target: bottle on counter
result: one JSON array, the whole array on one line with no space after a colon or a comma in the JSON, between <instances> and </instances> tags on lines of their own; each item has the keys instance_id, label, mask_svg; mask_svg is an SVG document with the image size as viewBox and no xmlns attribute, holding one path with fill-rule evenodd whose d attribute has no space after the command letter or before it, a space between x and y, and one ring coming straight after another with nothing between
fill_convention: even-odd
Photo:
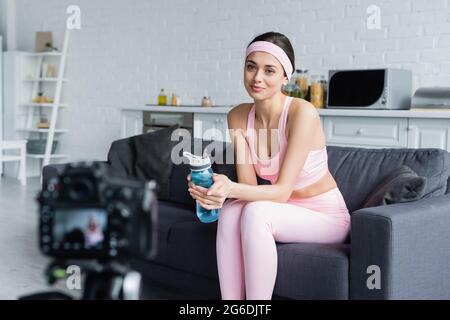
<instances>
[{"instance_id":1,"label":"bottle on counter","mask_svg":"<svg viewBox=\"0 0 450 320\"><path fill-rule=\"evenodd\" d=\"M178 105L177 103L177 99L178 97L174 94L172 94L171 103L172 106L176 106Z\"/></svg>"},{"instance_id":2,"label":"bottle on counter","mask_svg":"<svg viewBox=\"0 0 450 320\"><path fill-rule=\"evenodd\" d=\"M167 105L167 97L164 91L164 89L161 89L161 91L159 95L158 96L158 105Z\"/></svg>"},{"instance_id":3,"label":"bottle on counter","mask_svg":"<svg viewBox=\"0 0 450 320\"><path fill-rule=\"evenodd\" d=\"M202 100L201 105L203 107L211 107L212 105L210 97L208 97L204 96Z\"/></svg>"}]
</instances>

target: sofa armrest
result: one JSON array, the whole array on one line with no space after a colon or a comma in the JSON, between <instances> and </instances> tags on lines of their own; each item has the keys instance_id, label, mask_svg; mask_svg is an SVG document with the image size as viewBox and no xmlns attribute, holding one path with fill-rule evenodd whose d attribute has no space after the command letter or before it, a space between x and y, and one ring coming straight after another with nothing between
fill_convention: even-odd
<instances>
[{"instance_id":1,"label":"sofa armrest","mask_svg":"<svg viewBox=\"0 0 450 320\"><path fill-rule=\"evenodd\" d=\"M433 197L412 202L360 209L354 212L351 219L350 299L450 299L450 193L442 196ZM374 265L379 266L380 288L369 289L368 283L372 284L377 272L367 268Z\"/></svg>"},{"instance_id":2,"label":"sofa armrest","mask_svg":"<svg viewBox=\"0 0 450 320\"><path fill-rule=\"evenodd\" d=\"M44 189L48 182L51 178L59 176L63 171L65 167L68 163L64 163L66 164L51 164L44 167L42 173L42 188ZM108 163L105 161L94 161L95 164L95 162L102 163Z\"/></svg>"}]
</instances>

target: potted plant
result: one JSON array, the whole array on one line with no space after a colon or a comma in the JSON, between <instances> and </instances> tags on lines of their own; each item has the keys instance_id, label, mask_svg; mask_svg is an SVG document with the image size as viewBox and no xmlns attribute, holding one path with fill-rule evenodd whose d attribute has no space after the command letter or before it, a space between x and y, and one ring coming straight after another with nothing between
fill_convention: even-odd
<instances>
[{"instance_id":1,"label":"potted plant","mask_svg":"<svg viewBox=\"0 0 450 320\"><path fill-rule=\"evenodd\" d=\"M57 51L59 50L55 47L52 46L54 45L50 42L47 42L45 45L45 50L48 52Z\"/></svg>"}]
</instances>

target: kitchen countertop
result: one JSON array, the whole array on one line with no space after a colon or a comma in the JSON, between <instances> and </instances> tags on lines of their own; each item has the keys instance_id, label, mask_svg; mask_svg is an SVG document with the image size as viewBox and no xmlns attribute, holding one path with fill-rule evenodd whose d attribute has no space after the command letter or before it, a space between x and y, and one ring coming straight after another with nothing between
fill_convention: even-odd
<instances>
[{"instance_id":1,"label":"kitchen countertop","mask_svg":"<svg viewBox=\"0 0 450 320\"><path fill-rule=\"evenodd\" d=\"M351 116L374 117L381 117L404 118L443 118L450 119L450 109L429 109L415 108L417 109L403 110L380 110L342 109L319 109L319 114L326 116Z\"/></svg>"},{"instance_id":2,"label":"kitchen countertop","mask_svg":"<svg viewBox=\"0 0 450 320\"><path fill-rule=\"evenodd\" d=\"M123 111L149 111L160 112L183 113L214 113L225 114L229 112L234 106L215 106L211 107L191 106L172 106L168 105L166 106L148 105L143 106L131 107L127 107L120 109Z\"/></svg>"},{"instance_id":3,"label":"kitchen countertop","mask_svg":"<svg viewBox=\"0 0 450 320\"><path fill-rule=\"evenodd\" d=\"M318 109L319 114L325 116L340 116L373 117L411 118L439 118L450 119L450 109L431 109L415 108L408 110L373 110L369 109L365 110L357 109ZM126 107L120 109L123 111L149 111L175 113L205 113L209 114L213 113L222 114L226 114L235 106L215 106L211 107L191 106L170 106L144 105L146 106Z\"/></svg>"}]
</instances>

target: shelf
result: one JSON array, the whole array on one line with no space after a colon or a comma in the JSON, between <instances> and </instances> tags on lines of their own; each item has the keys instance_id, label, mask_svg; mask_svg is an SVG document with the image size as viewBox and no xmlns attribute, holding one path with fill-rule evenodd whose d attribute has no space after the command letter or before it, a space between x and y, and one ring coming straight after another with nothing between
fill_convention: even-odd
<instances>
[{"instance_id":1,"label":"shelf","mask_svg":"<svg viewBox=\"0 0 450 320\"><path fill-rule=\"evenodd\" d=\"M26 78L28 79L24 79L24 81L29 82L56 82L59 80L56 78ZM62 80L63 82L67 82L67 78L63 78Z\"/></svg>"},{"instance_id":2,"label":"shelf","mask_svg":"<svg viewBox=\"0 0 450 320\"><path fill-rule=\"evenodd\" d=\"M46 156L43 154L28 154L27 152L27 157L37 159L42 159ZM52 154L51 153L50 158L54 159L57 158L67 158L68 156L69 155L59 154Z\"/></svg>"},{"instance_id":3,"label":"shelf","mask_svg":"<svg viewBox=\"0 0 450 320\"><path fill-rule=\"evenodd\" d=\"M37 53L27 53L26 56L36 57L49 56L59 57L63 55L62 54L61 52L39 52Z\"/></svg>"},{"instance_id":4,"label":"shelf","mask_svg":"<svg viewBox=\"0 0 450 320\"><path fill-rule=\"evenodd\" d=\"M3 155L2 157L2 161L17 161L21 160L21 157L17 155Z\"/></svg>"},{"instance_id":5,"label":"shelf","mask_svg":"<svg viewBox=\"0 0 450 320\"><path fill-rule=\"evenodd\" d=\"M53 103L28 103L30 104L25 104L22 106L29 107L53 107ZM68 104L59 104L59 107L64 108L68 107Z\"/></svg>"},{"instance_id":6,"label":"shelf","mask_svg":"<svg viewBox=\"0 0 450 320\"><path fill-rule=\"evenodd\" d=\"M49 131L49 129L18 129L18 131L32 132L41 133L48 133ZM70 131L67 129L55 129L55 133L66 133Z\"/></svg>"}]
</instances>

